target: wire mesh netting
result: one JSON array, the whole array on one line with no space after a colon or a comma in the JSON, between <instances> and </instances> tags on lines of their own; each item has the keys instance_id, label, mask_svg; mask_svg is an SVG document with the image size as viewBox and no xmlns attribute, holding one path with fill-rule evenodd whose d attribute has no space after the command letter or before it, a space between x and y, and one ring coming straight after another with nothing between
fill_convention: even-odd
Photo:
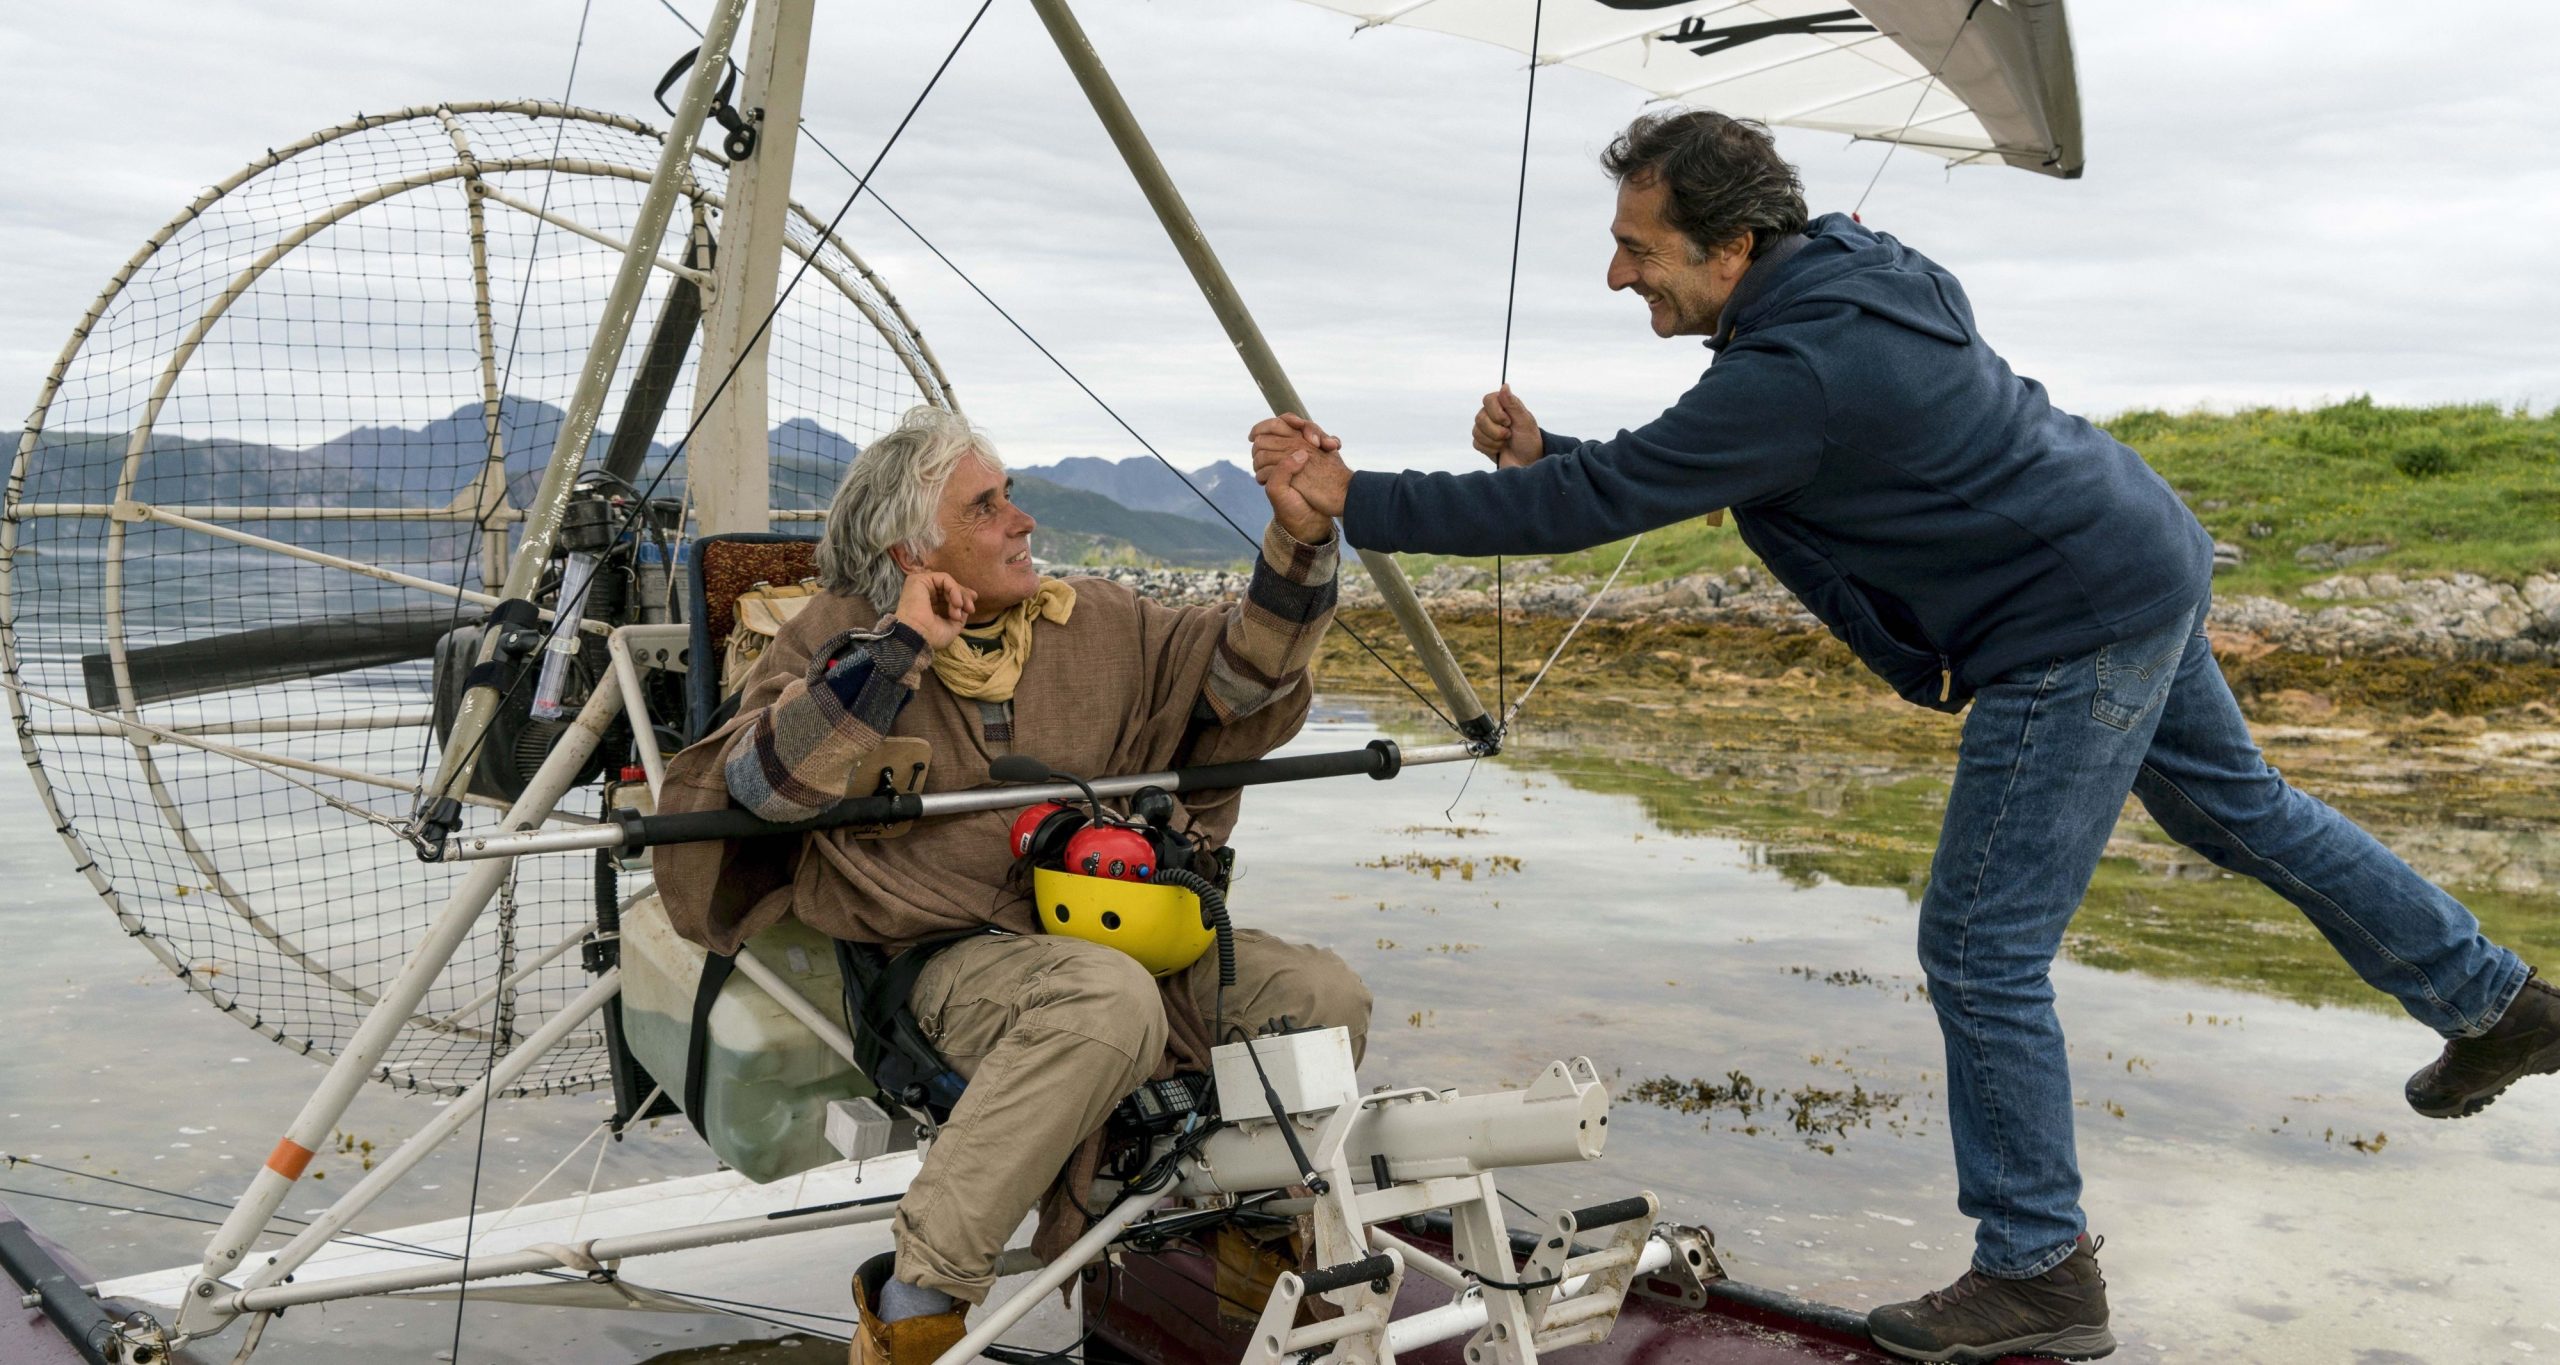
<instances>
[{"instance_id":1,"label":"wire mesh netting","mask_svg":"<svg viewBox=\"0 0 2560 1365\"><path fill-rule=\"evenodd\" d=\"M182 211L111 282L49 376L19 447L0 533L1 638L25 757L75 860L128 931L216 1006L289 1048L335 1055L464 872L422 862L397 832L437 762L427 658L435 637L480 609L352 566L487 590L504 577L518 519L551 453L622 253L555 220L627 241L662 142L645 124L523 100L450 105L359 119L262 158ZM795 208L783 275L815 258L773 321L769 342L774 506L820 509L848 459L913 404L950 401L930 354L867 266ZM526 860L428 993L375 1074L394 1086L452 1094L587 984L578 953L549 953L592 927L596 879L584 857ZM575 1091L605 1080L602 1033L590 1029L542 1058L508 1094ZM660 257L681 258L690 224L720 230L725 165L699 150ZM682 495L681 437L697 388L690 355L639 482ZM673 276L656 270L588 456L600 458ZM495 827L497 810L473 806L465 831ZM591 788L560 808L593 816Z\"/></svg>"}]
</instances>

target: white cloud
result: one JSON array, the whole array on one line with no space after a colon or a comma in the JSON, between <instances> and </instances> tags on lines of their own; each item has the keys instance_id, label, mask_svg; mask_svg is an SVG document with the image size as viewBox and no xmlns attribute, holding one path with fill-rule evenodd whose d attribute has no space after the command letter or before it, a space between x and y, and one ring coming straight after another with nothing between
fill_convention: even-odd
<instances>
[{"instance_id":1,"label":"white cloud","mask_svg":"<svg viewBox=\"0 0 2560 1365\"><path fill-rule=\"evenodd\" d=\"M2079 183L1897 156L1866 205L1866 219L1946 263L1967 282L1985 331L2013 362L2077 410L2309 402L2368 390L2385 401L2560 401L2560 277L2546 263L2560 202L2550 51L2560 50L2560 9L2518 1L2451 6L2162 2L2074 6L2090 168ZM1085 0L1082 16L1307 400L1367 464L1462 466L1466 417L1498 365L1524 72L1516 55L1426 34L1367 31L1306 5ZM559 94L580 9L564 0L388 5L136 3L9 7L0 20L13 78L0 92L14 170L0 196L11 288L0 308L0 380L29 400L72 324L110 273L193 193L260 152L361 111L438 99ZM1025 5L1000 0L880 174L880 189L1179 463L1235 454L1259 400ZM1600 286L1610 194L1591 157L1638 106L1636 93L1572 71L1541 76L1513 355L1513 382L1552 426L1597 434L1646 417L1692 380L1703 353L1647 334L1640 307ZM977 414L1026 462L1135 447L881 213L865 204L848 220L849 236L894 285ZM865 164L975 6L955 3L820 7L809 97L811 126L850 162ZM597 0L579 70L578 102L652 117L647 88L691 38L651 0ZM1818 211L1848 207L1876 170L1878 148L1786 132ZM830 213L849 181L804 151L800 198Z\"/></svg>"}]
</instances>

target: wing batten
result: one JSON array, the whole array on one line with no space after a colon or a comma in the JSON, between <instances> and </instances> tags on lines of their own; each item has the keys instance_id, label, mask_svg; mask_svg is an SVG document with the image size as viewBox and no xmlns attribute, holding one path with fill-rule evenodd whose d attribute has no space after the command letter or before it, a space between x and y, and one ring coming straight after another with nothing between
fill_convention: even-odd
<instances>
[{"instance_id":1,"label":"wing batten","mask_svg":"<svg viewBox=\"0 0 2560 1365\"><path fill-rule=\"evenodd\" d=\"M1308 0L1358 19L1358 30L1391 27L1445 33L1520 51L1539 65L1579 68L1637 87L1656 100L1699 106L1776 125L1839 133L1856 140L1898 143L1961 165L1991 161L2064 178L2077 178L2084 161L2072 49L2062 0L1545 0L1538 53L1526 52L1538 0L1423 0L1383 7L1354 0Z\"/></svg>"}]
</instances>

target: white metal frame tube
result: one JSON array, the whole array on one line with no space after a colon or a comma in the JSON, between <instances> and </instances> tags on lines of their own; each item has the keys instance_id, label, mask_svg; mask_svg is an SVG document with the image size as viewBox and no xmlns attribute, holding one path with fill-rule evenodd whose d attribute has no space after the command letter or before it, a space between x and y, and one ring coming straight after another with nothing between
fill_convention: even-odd
<instances>
[{"instance_id":1,"label":"white metal frame tube","mask_svg":"<svg viewBox=\"0 0 2560 1365\"><path fill-rule=\"evenodd\" d=\"M1005 1331L1038 1306L1048 1293L1059 1288L1085 1265L1102 1254L1109 1244L1158 1202L1158 1196L1143 1194L1124 1199L1020 1290L990 1312L985 1319L938 1359L935 1365L963 1365L974 1360Z\"/></svg>"},{"instance_id":2,"label":"white metal frame tube","mask_svg":"<svg viewBox=\"0 0 2560 1365\"><path fill-rule=\"evenodd\" d=\"M494 859L463 877L390 986L385 989L209 1244L204 1259L180 1309L178 1330L192 1338L218 1330L231 1311L217 1304L220 1277L239 1268L315 1151L326 1139L504 882L512 863ZM597 688L505 818L504 824L522 829L538 825L577 775L621 710L621 694L616 688Z\"/></svg>"},{"instance_id":3,"label":"white metal frame tube","mask_svg":"<svg viewBox=\"0 0 2560 1365\"><path fill-rule=\"evenodd\" d=\"M607 635L607 648L617 683L625 692L625 714L633 719L631 729L653 799L661 792L665 774L665 761L647 710L638 657L632 652L636 648L656 648L664 658L671 650L679 660L689 643L689 627L672 624L641 624L616 627ZM660 671L682 671L675 663L658 663Z\"/></svg>"},{"instance_id":4,"label":"white metal frame tube","mask_svg":"<svg viewBox=\"0 0 2560 1365\"><path fill-rule=\"evenodd\" d=\"M730 165L720 246L701 328L696 403L691 442L688 483L702 534L770 530L769 404L766 359L773 340L765 321L774 308L790 212L790 191L816 0L756 0L739 100L756 133L752 154Z\"/></svg>"},{"instance_id":5,"label":"white metal frame tube","mask_svg":"<svg viewBox=\"0 0 2560 1365\"><path fill-rule=\"evenodd\" d=\"M1397 1355L1472 1333L1488 1322L1488 1307L1481 1291L1473 1291L1451 1303L1391 1322L1388 1327L1388 1346ZM1658 1235L1649 1238L1637 1263L1638 1276L1670 1265L1678 1253L1668 1242ZM1588 1275L1569 1278L1557 1288L1559 1298L1579 1292L1588 1279Z\"/></svg>"},{"instance_id":6,"label":"white metal frame tube","mask_svg":"<svg viewBox=\"0 0 2560 1365\"><path fill-rule=\"evenodd\" d=\"M547 829L479 835L453 840L446 851L447 860L470 861L621 847L625 838L618 826L609 823L574 829ZM990 787L928 794L919 798L920 818L1025 807L1045 801L1075 802L1083 799L1083 789L1063 783ZM1483 756L1475 746L1453 743L1402 750L1402 768L1466 761ZM1089 783L1097 795L1105 797L1129 796L1149 786L1170 788L1175 775L1168 771L1098 779Z\"/></svg>"},{"instance_id":7,"label":"white metal frame tube","mask_svg":"<svg viewBox=\"0 0 2560 1365\"><path fill-rule=\"evenodd\" d=\"M582 465L644 293L661 239L686 179L695 144L715 90L726 71L729 55L747 0L717 0L707 23L694 67L634 223L628 249L607 300L605 312L581 370L579 382L565 414L540 487L528 507L522 535L501 592L503 598L530 600L563 517L574 477ZM476 752L500 701L498 689L486 684L468 690L443 753L442 765L431 790L437 797L458 798L467 787L472 767L464 757ZM485 634L477 663L490 662L500 642L495 631Z\"/></svg>"},{"instance_id":8,"label":"white metal frame tube","mask_svg":"<svg viewBox=\"0 0 2560 1365\"><path fill-rule=\"evenodd\" d=\"M512 196L482 182L476 190L480 197L491 200L619 252L630 252L630 244L604 232ZM674 276L692 281L699 288L708 290L714 287L708 273L669 260L662 256L650 255L650 261L656 268Z\"/></svg>"},{"instance_id":9,"label":"white metal frame tube","mask_svg":"<svg viewBox=\"0 0 2560 1365\"><path fill-rule=\"evenodd\" d=\"M542 1056L558 1046L575 1028L620 993L619 969L601 975L490 1069L489 1074L444 1108L366 1173L361 1180L246 1278L245 1289L254 1290L276 1283L300 1267L432 1151L482 1111L492 1095L514 1083Z\"/></svg>"},{"instance_id":10,"label":"white metal frame tube","mask_svg":"<svg viewBox=\"0 0 2560 1365\"><path fill-rule=\"evenodd\" d=\"M840 1022L826 1017L748 946L743 946L735 958L736 969L848 1062L859 1065L854 1042Z\"/></svg>"},{"instance_id":11,"label":"white metal frame tube","mask_svg":"<svg viewBox=\"0 0 2560 1365\"><path fill-rule=\"evenodd\" d=\"M298 1282L231 1294L222 1307L233 1315L266 1312L304 1304L419 1290L568 1267L557 1253L550 1250L531 1249L472 1258L467 1265L456 1259L418 1268ZM751 1216L691 1227L596 1239L565 1248L600 1263L699 1247L742 1242L886 1220L897 1211L894 1199L810 1210L806 1213Z\"/></svg>"},{"instance_id":12,"label":"white metal frame tube","mask_svg":"<svg viewBox=\"0 0 2560 1365\"><path fill-rule=\"evenodd\" d=\"M1032 0L1032 5L1273 412L1307 415L1305 406L1093 46L1065 0ZM1497 720L1490 717L1393 557L1365 548L1358 553L1380 595L1401 626L1459 726L1472 738L1494 738Z\"/></svg>"}]
</instances>

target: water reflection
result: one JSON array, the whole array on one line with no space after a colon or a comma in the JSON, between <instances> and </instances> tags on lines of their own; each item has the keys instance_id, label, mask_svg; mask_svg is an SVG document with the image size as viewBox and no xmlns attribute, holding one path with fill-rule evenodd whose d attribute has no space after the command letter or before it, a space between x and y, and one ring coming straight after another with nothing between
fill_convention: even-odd
<instances>
[{"instance_id":1,"label":"water reflection","mask_svg":"<svg viewBox=\"0 0 2560 1365\"><path fill-rule=\"evenodd\" d=\"M1957 1213L1944 1117L1942 1045L1913 954L1914 919L1954 738L1951 726L1795 695L1778 704L1558 709L1480 771L1416 770L1379 790L1268 789L1255 794L1238 839L1261 857L1236 906L1248 920L1334 945L1364 974L1379 1002L1364 1078L1379 1084L1501 1084L1556 1056L1591 1055L1617 1094L1607 1158L1593 1166L1508 1172L1505 1189L1541 1209L1652 1189L1671 1218L1711 1225L1743 1278L1858 1308L1941 1286L1968 1261L1971 1225ZM2086 1205L2105 1254L2123 1359L2472 1361L2560 1350L2546 1270L2560 1255L2560 1085L2528 1083L2465 1123L2421 1123L2400 1100L2401 1079L2436 1050L2436 1037L2376 1000L2283 903L2254 885L2194 876L2185 857L2130 820L2055 979L2070 1050ZM2477 887L2472 840L2493 841L2508 877L2549 876L2548 847L2516 810L2551 782L2547 755L2506 764L2404 733L2283 741L2282 762L2474 896L2507 936L2551 961L2548 894ZM1357 743L1372 724L1417 740L1434 729L1397 706L1361 702L1319 714L1309 745ZM1518 872L1469 882L1410 869L1494 851L1521 859ZM2514 1210L2485 1241L2473 1207ZM1866 1121L1837 1122L1842 1097L1867 1106Z\"/></svg>"},{"instance_id":2,"label":"water reflection","mask_svg":"<svg viewBox=\"0 0 2560 1365\"><path fill-rule=\"evenodd\" d=\"M1828 882L1922 893L1952 764L1952 727L1895 725L1858 701L1823 706L1801 701L1766 725L1609 703L1517 733L1505 761L1554 774L1582 791L1635 797L1647 819L1667 831L1744 839L1754 859L1799 887ZM2560 797L2560 735L2423 724L2395 730L2270 728L2268 750L2292 780L2364 824L2420 871L2461 895L2493 937L2536 961L2560 961L2560 845L2547 816ZM2397 1009L2346 972L2330 948L2293 907L2251 880L2227 874L2169 840L2132 801L2065 942L2075 961L2254 990L2302 1003ZM1827 748L1806 748L1802 728L1824 727Z\"/></svg>"},{"instance_id":3,"label":"water reflection","mask_svg":"<svg viewBox=\"0 0 2560 1365\"><path fill-rule=\"evenodd\" d=\"M1923 883L1954 733L1927 713L1862 708L1808 690L1643 706L1545 705L1497 763L1410 770L1394 783L1328 782L1257 790L1244 810L1239 920L1334 947L1362 972L1378 999L1368 1082L1485 1087L1526 1080L1553 1057L1592 1056L1619 1097L1603 1162L1508 1174L1505 1189L1541 1209L1652 1189L1671 1218L1711 1225L1745 1278L1856 1307L1939 1286L1963 1267L1969 1231L1954 1209L1937 1032L1911 952L1913 900ZM2523 1086L2478 1120L2422 1126L2399 1101L2398 1081L2435 1043L2356 984L2289 907L2257 887L2206 873L2137 818L2126 821L2056 976L2070 1038L2084 1168L2128 1359L2471 1361L2560 1351L2547 1267L2560 1263L2560 1085ZM227 1202L319 1069L224 1022L133 949L48 838L0 848L11 897L0 897L0 1023L56 1044L0 1055L0 1146ZM2507 939L2556 962L2560 858L2534 820L2560 786L2560 747L2525 735L2413 729L2276 733L2278 762L2468 895ZM731 1342L782 1333L750 1322L555 1312L474 1302L464 1347L475 1363L839 1359L841 1346ZM423 1365L451 1347L452 1306L387 1303L296 1311L258 1359L336 1361L362 1340L367 1359ZM483 1206L501 1209L550 1171L597 1120L594 1096L508 1103L492 1117ZM204 1229L50 1204L42 1224L117 1274L193 1259ZM371 1227L455 1214L483 1164L457 1144L391 1197ZM679 1123L612 1145L605 1186L702 1172L710 1161ZM1379 732L1423 738L1428 721L1389 705L1334 699L1320 708L1301 749L1353 748ZM345 1129L385 1145L429 1119L434 1102L369 1088ZM817 1238L805 1255L830 1281L805 1307L840 1314L843 1247ZM0 814L40 829L32 794L0 794ZM307 1213L356 1170L350 1161L288 1210ZM12 1181L56 1194L99 1195L21 1168ZM2485 1239L2479 1209L2510 1215ZM170 1079L220 1077L181 1095Z\"/></svg>"}]
</instances>

